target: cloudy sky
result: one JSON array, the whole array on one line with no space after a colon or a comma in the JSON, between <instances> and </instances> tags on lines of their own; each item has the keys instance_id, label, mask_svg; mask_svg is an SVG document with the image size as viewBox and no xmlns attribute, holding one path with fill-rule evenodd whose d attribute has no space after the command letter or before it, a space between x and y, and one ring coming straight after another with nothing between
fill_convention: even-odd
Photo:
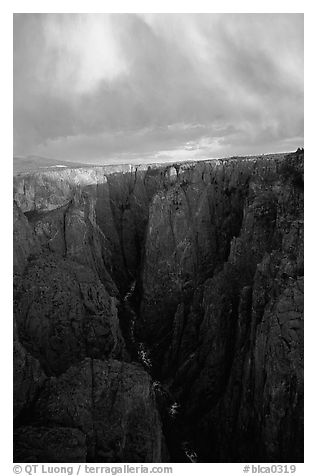
<instances>
[{"instance_id":1,"label":"cloudy sky","mask_svg":"<svg viewBox=\"0 0 317 476\"><path fill-rule=\"evenodd\" d=\"M14 154L19 156L34 155L67 160L95 163L136 160L159 161L218 157L294 150L303 144L303 15L299 14L96 14L14 14Z\"/></svg>"}]
</instances>

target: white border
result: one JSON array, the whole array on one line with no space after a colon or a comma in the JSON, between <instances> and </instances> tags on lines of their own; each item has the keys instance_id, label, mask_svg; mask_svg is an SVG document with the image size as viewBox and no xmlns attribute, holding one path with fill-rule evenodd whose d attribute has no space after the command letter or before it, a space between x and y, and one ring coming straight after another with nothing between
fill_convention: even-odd
<instances>
[{"instance_id":1,"label":"white border","mask_svg":"<svg viewBox=\"0 0 317 476\"><path fill-rule=\"evenodd\" d=\"M249 1L185 2L160 1L156 2L107 2L98 0L82 1L68 1L64 0L46 1L3 1L1 5L0 25L1 39L0 43L1 51L1 142L2 180L0 188L1 194L1 222L2 226L1 239L1 320L2 327L1 340L1 374L2 380L1 403L2 457L4 465L3 475L12 474L12 324L12 152L13 148L12 137L12 12L152 12L181 12L177 7L182 7L182 12L234 12L238 13L251 12L281 12L286 13L305 12L305 257L305 340L305 465L297 465L297 474L312 475L317 473L315 456L316 426L316 362L317 316L315 311L316 305L314 297L316 293L314 274L316 274L315 257L316 253L314 243L317 232L316 210L317 202L315 193L317 176L315 143L316 131L316 89L317 85L316 70L316 43L317 16L312 2L280 1L253 2ZM197 473L209 475L242 474L243 464L201 464L194 466L173 464L175 475Z\"/></svg>"}]
</instances>

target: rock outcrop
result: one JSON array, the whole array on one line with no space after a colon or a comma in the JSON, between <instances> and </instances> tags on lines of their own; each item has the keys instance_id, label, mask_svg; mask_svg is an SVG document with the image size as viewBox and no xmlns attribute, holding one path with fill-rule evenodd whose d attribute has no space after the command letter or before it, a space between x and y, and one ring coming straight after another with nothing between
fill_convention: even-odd
<instances>
[{"instance_id":1,"label":"rock outcrop","mask_svg":"<svg viewBox=\"0 0 317 476\"><path fill-rule=\"evenodd\" d=\"M139 462L160 462L164 451L164 445L159 414L156 408L155 397L150 376L145 372L139 364L130 364L113 360L103 361L92 359L86 359L79 364L68 369L66 373L57 378L51 378L46 384L34 408L34 421L38 426L48 422L50 426L76 428L86 435L87 453L88 460L93 461L120 462L124 461Z\"/></svg>"},{"instance_id":2,"label":"rock outcrop","mask_svg":"<svg viewBox=\"0 0 317 476\"><path fill-rule=\"evenodd\" d=\"M15 419L19 419L23 413L28 411L32 406L38 395L40 390L44 383L46 378L45 374L41 367L40 363L31 355L24 348L19 341L17 334L16 325L14 321L13 338L13 355L14 371L13 392L14 396L13 409L13 414Z\"/></svg>"},{"instance_id":3,"label":"rock outcrop","mask_svg":"<svg viewBox=\"0 0 317 476\"><path fill-rule=\"evenodd\" d=\"M35 255L39 254L40 250L40 245L32 228L27 219L20 209L14 200L13 209L13 242L14 246L13 255L13 263L14 275L20 274L23 270L31 254Z\"/></svg>"},{"instance_id":4,"label":"rock outcrop","mask_svg":"<svg viewBox=\"0 0 317 476\"><path fill-rule=\"evenodd\" d=\"M14 439L15 443L14 450L14 462L37 463L44 462L57 463L62 463L66 461L70 461L74 463L85 462L87 454L86 439L85 435L81 432L73 428L59 427L60 428L21 426L14 433Z\"/></svg>"},{"instance_id":5,"label":"rock outcrop","mask_svg":"<svg viewBox=\"0 0 317 476\"><path fill-rule=\"evenodd\" d=\"M20 340L26 349L40 361L47 375L58 375L66 370L71 365L87 357L97 358L124 357L124 345L117 315L116 298L110 296L98 278L91 269L69 260L57 259L43 256L30 262L16 290L16 300L15 313L19 330Z\"/></svg>"},{"instance_id":6,"label":"rock outcrop","mask_svg":"<svg viewBox=\"0 0 317 476\"><path fill-rule=\"evenodd\" d=\"M165 453L164 440L162 434L160 417L155 402L155 396L150 377L139 364L130 364L113 360L103 361L92 359L86 359L79 364L71 367L58 378L51 378L47 380L40 395L33 408L31 425L20 426L15 432L17 460L21 461L25 458L40 461L42 457L46 461L66 461L121 462L125 461L136 462L160 462ZM59 453L63 443L67 446ZM47 448L44 443L50 443Z\"/></svg>"},{"instance_id":7,"label":"rock outcrop","mask_svg":"<svg viewBox=\"0 0 317 476\"><path fill-rule=\"evenodd\" d=\"M66 169L16 176L14 186L15 293L16 343L16 404L15 457L17 461L59 461L62 455L70 461L156 462L168 460L213 462L256 461L300 462L303 458L303 150L290 154L176 164L172 166L108 167ZM47 452L42 441L49 441L51 449ZM68 440L62 452L59 442Z\"/></svg>"}]
</instances>

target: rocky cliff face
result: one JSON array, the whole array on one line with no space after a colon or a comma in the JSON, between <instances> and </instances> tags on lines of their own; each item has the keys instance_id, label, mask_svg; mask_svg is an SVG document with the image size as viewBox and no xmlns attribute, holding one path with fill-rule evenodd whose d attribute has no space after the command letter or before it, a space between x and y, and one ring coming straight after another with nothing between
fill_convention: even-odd
<instances>
[{"instance_id":1,"label":"rocky cliff face","mask_svg":"<svg viewBox=\"0 0 317 476\"><path fill-rule=\"evenodd\" d=\"M16 343L15 350L15 456L17 461L135 461L303 461L303 152L291 154L145 167L121 166L120 170L104 167L68 169L16 176L14 184L14 250ZM50 450L45 450L44 440L49 442ZM69 441L60 452L61 441Z\"/></svg>"}]
</instances>

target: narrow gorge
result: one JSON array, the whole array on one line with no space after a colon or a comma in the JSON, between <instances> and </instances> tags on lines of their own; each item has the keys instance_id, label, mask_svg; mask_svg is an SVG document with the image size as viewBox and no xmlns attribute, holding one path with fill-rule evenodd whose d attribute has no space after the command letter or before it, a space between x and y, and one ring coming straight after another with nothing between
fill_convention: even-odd
<instances>
[{"instance_id":1,"label":"narrow gorge","mask_svg":"<svg viewBox=\"0 0 317 476\"><path fill-rule=\"evenodd\" d=\"M22 462L303 462L303 187L304 151L294 153L167 164L53 168L14 176L14 461Z\"/></svg>"}]
</instances>

